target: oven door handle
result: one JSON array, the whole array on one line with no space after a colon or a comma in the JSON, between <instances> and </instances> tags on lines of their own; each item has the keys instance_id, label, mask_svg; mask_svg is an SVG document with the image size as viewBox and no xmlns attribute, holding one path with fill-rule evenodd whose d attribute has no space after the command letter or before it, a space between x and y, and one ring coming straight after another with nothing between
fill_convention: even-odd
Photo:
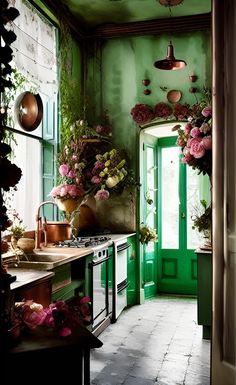
<instances>
[{"instance_id":1,"label":"oven door handle","mask_svg":"<svg viewBox=\"0 0 236 385\"><path fill-rule=\"evenodd\" d=\"M110 259L110 256L105 257L107 258L102 258L102 259L96 262L92 261L92 262L88 264L89 268L91 268L100 264Z\"/></svg>"},{"instance_id":2,"label":"oven door handle","mask_svg":"<svg viewBox=\"0 0 236 385\"><path fill-rule=\"evenodd\" d=\"M117 290L117 295L119 293L128 287L130 283L128 281L127 283L122 286L122 287Z\"/></svg>"},{"instance_id":3,"label":"oven door handle","mask_svg":"<svg viewBox=\"0 0 236 385\"><path fill-rule=\"evenodd\" d=\"M132 244L128 244L127 242L122 244L117 246L117 252L118 252L128 249L131 245Z\"/></svg>"}]
</instances>

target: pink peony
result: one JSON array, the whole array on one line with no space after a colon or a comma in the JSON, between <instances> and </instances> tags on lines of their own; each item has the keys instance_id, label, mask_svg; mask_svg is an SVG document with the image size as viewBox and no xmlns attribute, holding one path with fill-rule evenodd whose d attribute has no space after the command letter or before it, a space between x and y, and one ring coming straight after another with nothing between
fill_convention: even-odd
<instances>
[{"instance_id":1,"label":"pink peony","mask_svg":"<svg viewBox=\"0 0 236 385\"><path fill-rule=\"evenodd\" d=\"M181 159L182 163L183 163L187 164L191 162L194 158L190 153L186 153L184 157Z\"/></svg>"},{"instance_id":2,"label":"pink peony","mask_svg":"<svg viewBox=\"0 0 236 385\"><path fill-rule=\"evenodd\" d=\"M66 164L62 164L61 166L60 164L59 171L60 175L62 176L66 176L68 174L69 170L69 166Z\"/></svg>"},{"instance_id":3,"label":"pink peony","mask_svg":"<svg viewBox=\"0 0 236 385\"><path fill-rule=\"evenodd\" d=\"M189 109L187 105L183 105L179 103L176 103L174 107L174 109L173 113L177 120L182 120L187 118L189 113Z\"/></svg>"},{"instance_id":4,"label":"pink peony","mask_svg":"<svg viewBox=\"0 0 236 385\"><path fill-rule=\"evenodd\" d=\"M103 162L97 160L94 165L94 169L97 170L101 169L102 171L104 169L105 165Z\"/></svg>"},{"instance_id":5,"label":"pink peony","mask_svg":"<svg viewBox=\"0 0 236 385\"><path fill-rule=\"evenodd\" d=\"M202 141L203 147L207 150L213 149L212 148L212 137L209 135L204 137L203 136Z\"/></svg>"},{"instance_id":6,"label":"pink peony","mask_svg":"<svg viewBox=\"0 0 236 385\"><path fill-rule=\"evenodd\" d=\"M104 190L101 190L97 191L96 196L95 194L95 199L98 200L105 200L109 199L109 191L102 189Z\"/></svg>"},{"instance_id":7,"label":"pink peony","mask_svg":"<svg viewBox=\"0 0 236 385\"><path fill-rule=\"evenodd\" d=\"M204 108L203 107L202 114L205 118L206 117L210 117L212 114L212 107L209 105L207 106Z\"/></svg>"},{"instance_id":8,"label":"pink peony","mask_svg":"<svg viewBox=\"0 0 236 385\"><path fill-rule=\"evenodd\" d=\"M74 171L72 170L70 170L68 174L68 177L72 178L71 179L75 178L76 175Z\"/></svg>"},{"instance_id":9,"label":"pink peony","mask_svg":"<svg viewBox=\"0 0 236 385\"><path fill-rule=\"evenodd\" d=\"M190 150L190 154L194 156L194 158L198 158L196 159L202 158L205 154L205 149L203 145L202 140L200 137L195 138L191 139Z\"/></svg>"},{"instance_id":10,"label":"pink peony","mask_svg":"<svg viewBox=\"0 0 236 385\"><path fill-rule=\"evenodd\" d=\"M60 328L58 332L59 336L63 337L67 337L67 336L71 335L71 329L68 327L64 327Z\"/></svg>"},{"instance_id":11,"label":"pink peony","mask_svg":"<svg viewBox=\"0 0 236 385\"><path fill-rule=\"evenodd\" d=\"M95 175L96 176L93 176L91 180L93 182L91 183L98 184L101 182L101 178L99 178L99 177Z\"/></svg>"},{"instance_id":12,"label":"pink peony","mask_svg":"<svg viewBox=\"0 0 236 385\"><path fill-rule=\"evenodd\" d=\"M85 297L81 298L80 303L81 304L89 303L90 301L90 297L88 296L83 296Z\"/></svg>"},{"instance_id":13,"label":"pink peony","mask_svg":"<svg viewBox=\"0 0 236 385\"><path fill-rule=\"evenodd\" d=\"M131 114L133 118L134 121L139 124L143 124L151 121L154 117L154 112L151 106L143 104L136 104L131 110Z\"/></svg>"},{"instance_id":14,"label":"pink peony","mask_svg":"<svg viewBox=\"0 0 236 385\"><path fill-rule=\"evenodd\" d=\"M184 128L184 132L188 134L189 134L192 128L192 127L191 123L187 123Z\"/></svg>"},{"instance_id":15,"label":"pink peony","mask_svg":"<svg viewBox=\"0 0 236 385\"><path fill-rule=\"evenodd\" d=\"M44 307L40 304L35 303L31 300L27 300L24 304L22 308L22 317L23 321L30 329L34 329L39 325L41 325L44 321L47 315L43 308Z\"/></svg>"},{"instance_id":16,"label":"pink peony","mask_svg":"<svg viewBox=\"0 0 236 385\"><path fill-rule=\"evenodd\" d=\"M85 192L82 187L78 186L74 184L61 184L61 185L54 187L51 191L49 195L53 197L54 198L60 197L61 198L68 198L70 197L75 198L84 196Z\"/></svg>"},{"instance_id":17,"label":"pink peony","mask_svg":"<svg viewBox=\"0 0 236 385\"><path fill-rule=\"evenodd\" d=\"M158 103L157 103L154 108L154 114L157 118L158 117L166 118L172 114L172 110L170 106L166 103L162 102Z\"/></svg>"},{"instance_id":18,"label":"pink peony","mask_svg":"<svg viewBox=\"0 0 236 385\"><path fill-rule=\"evenodd\" d=\"M201 133L199 128L197 127L195 127L191 129L190 135L194 138L198 137Z\"/></svg>"}]
</instances>

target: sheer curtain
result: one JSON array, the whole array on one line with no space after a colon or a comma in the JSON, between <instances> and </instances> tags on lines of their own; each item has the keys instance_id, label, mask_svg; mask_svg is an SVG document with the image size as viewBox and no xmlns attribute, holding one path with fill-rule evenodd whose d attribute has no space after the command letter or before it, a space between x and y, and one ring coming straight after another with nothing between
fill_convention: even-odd
<instances>
[{"instance_id":1,"label":"sheer curtain","mask_svg":"<svg viewBox=\"0 0 236 385\"><path fill-rule=\"evenodd\" d=\"M12 206L19 214L28 230L36 228L35 222L36 210L41 200L42 169L41 162L41 142L36 139L32 139L22 135L16 134L15 136L17 144L13 149L15 156L14 162L21 168L22 172L21 180L17 186L17 190L11 198Z\"/></svg>"},{"instance_id":2,"label":"sheer curtain","mask_svg":"<svg viewBox=\"0 0 236 385\"><path fill-rule=\"evenodd\" d=\"M57 66L57 43L56 39L57 29L27 1L23 0L10 0L9 3L18 9L20 14L11 25L11 29L17 34L17 40L12 44L14 67L28 80L16 90L15 99L22 91L31 91L40 95L43 101L44 113L43 121L36 130L31 133L35 138L30 137L25 135L26 133L18 124L14 118L14 104L12 107L12 115L13 127L20 131L24 132L24 135L19 134L14 134L17 145L12 142L14 157L12 161L20 167L23 175L17 187L17 191L10 195L8 200L9 204L9 209L15 209L23 220L27 230L35 229L35 220L36 208L42 200L43 184L42 172L43 166L43 157L42 144L43 132L48 132L48 126L54 124L50 119L48 106L54 103L57 98L58 89ZM48 139L53 140L53 136Z\"/></svg>"}]
</instances>

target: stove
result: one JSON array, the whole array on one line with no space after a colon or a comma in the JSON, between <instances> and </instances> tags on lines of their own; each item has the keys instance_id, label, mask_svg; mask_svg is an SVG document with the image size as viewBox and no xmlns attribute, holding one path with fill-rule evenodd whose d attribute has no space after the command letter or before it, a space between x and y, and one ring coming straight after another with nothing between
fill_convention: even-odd
<instances>
[{"instance_id":1,"label":"stove","mask_svg":"<svg viewBox=\"0 0 236 385\"><path fill-rule=\"evenodd\" d=\"M60 241L54 246L62 248L64 247L79 248L81 248L92 247L104 244L112 238L105 236L93 236L91 237L87 236L85 237L75 237L72 239L61 241Z\"/></svg>"}]
</instances>

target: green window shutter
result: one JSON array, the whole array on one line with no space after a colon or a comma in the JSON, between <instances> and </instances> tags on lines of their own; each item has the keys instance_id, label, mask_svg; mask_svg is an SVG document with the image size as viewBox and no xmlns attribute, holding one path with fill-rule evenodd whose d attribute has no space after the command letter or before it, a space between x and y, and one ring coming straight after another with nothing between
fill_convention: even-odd
<instances>
[{"instance_id":1,"label":"green window shutter","mask_svg":"<svg viewBox=\"0 0 236 385\"><path fill-rule=\"evenodd\" d=\"M56 162L57 147L58 127L58 107L57 100L48 99L44 99L44 104L43 131L43 143L42 150L43 168L42 166L43 173L42 177L43 181L43 190L42 194L43 198L43 201L50 200L49 194L51 190L56 184L56 176L57 171ZM43 211L44 214L49 221L55 219L55 207L49 204L44 206Z\"/></svg>"}]
</instances>

